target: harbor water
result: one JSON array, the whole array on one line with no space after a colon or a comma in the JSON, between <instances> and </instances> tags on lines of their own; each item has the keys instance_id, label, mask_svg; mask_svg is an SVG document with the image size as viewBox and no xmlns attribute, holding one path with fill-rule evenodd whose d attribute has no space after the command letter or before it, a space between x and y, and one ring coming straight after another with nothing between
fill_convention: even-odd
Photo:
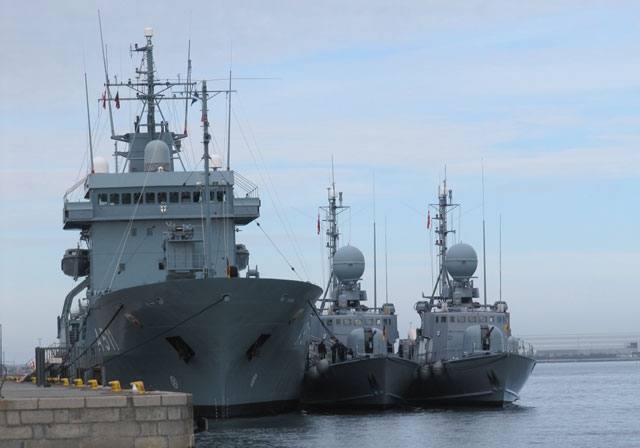
<instances>
[{"instance_id":1,"label":"harbor water","mask_svg":"<svg viewBox=\"0 0 640 448\"><path fill-rule=\"evenodd\" d=\"M640 402L640 361L622 362L589 362L538 364L521 394L521 400L506 409L407 409L377 412L292 413L283 415L255 418L243 418L209 422L209 430L196 436L196 446L200 448L238 446L290 447L355 446L362 447L435 446L439 448L469 446L494 448L498 446L525 447L588 446L627 447L640 445L640 426L637 421L638 406Z\"/></svg>"}]
</instances>

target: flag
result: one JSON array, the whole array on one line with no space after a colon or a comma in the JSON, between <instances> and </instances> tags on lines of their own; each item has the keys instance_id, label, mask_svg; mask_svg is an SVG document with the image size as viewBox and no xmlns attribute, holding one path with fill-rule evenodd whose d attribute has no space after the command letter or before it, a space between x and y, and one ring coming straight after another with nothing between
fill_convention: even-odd
<instances>
[{"instance_id":1,"label":"flag","mask_svg":"<svg viewBox=\"0 0 640 448\"><path fill-rule=\"evenodd\" d=\"M229 262L227 259L227 263L226 270L227 278L231 278L231 271L229 263Z\"/></svg>"},{"instance_id":2,"label":"flag","mask_svg":"<svg viewBox=\"0 0 640 448\"><path fill-rule=\"evenodd\" d=\"M118 110L120 108L120 104L119 93L118 91L115 98L115 105Z\"/></svg>"},{"instance_id":3,"label":"flag","mask_svg":"<svg viewBox=\"0 0 640 448\"><path fill-rule=\"evenodd\" d=\"M430 227L430 210L428 211L427 224L427 229L431 228Z\"/></svg>"},{"instance_id":4,"label":"flag","mask_svg":"<svg viewBox=\"0 0 640 448\"><path fill-rule=\"evenodd\" d=\"M106 92L107 91L103 92L102 100L103 104L103 109L106 109Z\"/></svg>"},{"instance_id":5,"label":"flag","mask_svg":"<svg viewBox=\"0 0 640 448\"><path fill-rule=\"evenodd\" d=\"M192 97L191 105L192 105L199 100L199 96L197 91L195 91Z\"/></svg>"},{"instance_id":6,"label":"flag","mask_svg":"<svg viewBox=\"0 0 640 448\"><path fill-rule=\"evenodd\" d=\"M320 216L318 212L317 230L318 236L320 233L321 229Z\"/></svg>"},{"instance_id":7,"label":"flag","mask_svg":"<svg viewBox=\"0 0 640 448\"><path fill-rule=\"evenodd\" d=\"M508 334L509 330L508 321L509 320L505 319L505 330Z\"/></svg>"},{"instance_id":8,"label":"flag","mask_svg":"<svg viewBox=\"0 0 640 448\"><path fill-rule=\"evenodd\" d=\"M386 325L384 326L383 327L382 340L385 341L386 339Z\"/></svg>"}]
</instances>

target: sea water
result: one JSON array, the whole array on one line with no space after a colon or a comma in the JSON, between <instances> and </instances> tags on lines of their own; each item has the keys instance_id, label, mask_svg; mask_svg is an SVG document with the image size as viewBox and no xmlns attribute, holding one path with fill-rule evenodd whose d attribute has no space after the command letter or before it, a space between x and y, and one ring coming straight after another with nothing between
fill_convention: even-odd
<instances>
[{"instance_id":1,"label":"sea water","mask_svg":"<svg viewBox=\"0 0 640 448\"><path fill-rule=\"evenodd\" d=\"M313 413L301 412L265 417L209 421L209 430L196 435L196 447L351 447L355 448L374 447L489 447L493 448L516 447L640 447L640 361L621 362L587 362L538 364L528 382L520 393L521 399L515 404L503 409L419 409L413 408L375 412L333 412Z\"/></svg>"}]
</instances>

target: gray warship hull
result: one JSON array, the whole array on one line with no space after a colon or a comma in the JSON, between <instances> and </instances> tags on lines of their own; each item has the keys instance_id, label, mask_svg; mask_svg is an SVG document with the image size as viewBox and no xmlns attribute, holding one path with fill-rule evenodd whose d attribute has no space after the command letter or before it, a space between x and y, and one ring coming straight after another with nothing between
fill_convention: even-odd
<instances>
[{"instance_id":1,"label":"gray warship hull","mask_svg":"<svg viewBox=\"0 0 640 448\"><path fill-rule=\"evenodd\" d=\"M406 396L412 383L417 378L419 366L416 362L394 356L375 356L375 357L355 359L328 365L328 369L324 374L318 373L315 378L309 373L305 374L303 394L301 401L304 408L333 408L346 407L369 408L387 408L406 403Z\"/></svg>"},{"instance_id":2,"label":"gray warship hull","mask_svg":"<svg viewBox=\"0 0 640 448\"><path fill-rule=\"evenodd\" d=\"M214 278L169 281L122 289L103 296L93 306L87 320L88 337L102 354L105 381L118 380L124 385L137 380L157 390L174 390L193 394L196 415L217 418L285 411L298 405L305 365L309 332L307 302L315 300L321 291L317 286L304 282L268 279Z\"/></svg>"},{"instance_id":3,"label":"gray warship hull","mask_svg":"<svg viewBox=\"0 0 640 448\"><path fill-rule=\"evenodd\" d=\"M514 353L495 353L423 365L410 395L410 403L421 405L459 405L497 407L508 405L519 399L519 393L528 379L536 364L535 360L529 357Z\"/></svg>"}]
</instances>

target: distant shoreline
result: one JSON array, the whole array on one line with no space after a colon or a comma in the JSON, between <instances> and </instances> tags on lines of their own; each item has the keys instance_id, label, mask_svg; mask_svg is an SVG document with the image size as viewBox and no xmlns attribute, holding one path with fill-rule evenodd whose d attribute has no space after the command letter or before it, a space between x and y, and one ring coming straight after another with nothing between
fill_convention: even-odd
<instances>
[{"instance_id":1,"label":"distant shoreline","mask_svg":"<svg viewBox=\"0 0 640 448\"><path fill-rule=\"evenodd\" d=\"M623 361L640 361L640 358L636 357L624 357L608 358L580 358L546 359L536 359L536 363L559 363L582 362L599 362L616 361L614 362Z\"/></svg>"}]
</instances>

